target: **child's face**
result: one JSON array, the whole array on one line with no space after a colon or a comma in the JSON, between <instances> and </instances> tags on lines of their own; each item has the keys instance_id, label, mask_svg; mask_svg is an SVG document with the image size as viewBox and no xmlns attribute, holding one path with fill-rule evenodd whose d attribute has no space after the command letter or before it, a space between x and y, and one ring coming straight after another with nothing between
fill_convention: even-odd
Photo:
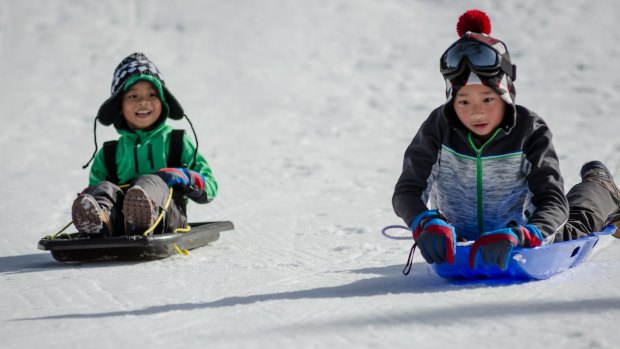
<instances>
[{"instance_id":1,"label":"child's face","mask_svg":"<svg viewBox=\"0 0 620 349\"><path fill-rule=\"evenodd\" d=\"M497 93L492 89L486 86L478 84L474 84L465 86L458 91L454 101L454 109L460 121L473 133L479 136L484 140L488 140L502 122L505 110L505 103Z\"/></svg>"},{"instance_id":2,"label":"child's face","mask_svg":"<svg viewBox=\"0 0 620 349\"><path fill-rule=\"evenodd\" d=\"M161 114L162 108L162 104L158 92L151 82L140 80L131 86L125 93L122 98L122 113L130 128L140 130L148 128L158 120Z\"/></svg>"}]
</instances>

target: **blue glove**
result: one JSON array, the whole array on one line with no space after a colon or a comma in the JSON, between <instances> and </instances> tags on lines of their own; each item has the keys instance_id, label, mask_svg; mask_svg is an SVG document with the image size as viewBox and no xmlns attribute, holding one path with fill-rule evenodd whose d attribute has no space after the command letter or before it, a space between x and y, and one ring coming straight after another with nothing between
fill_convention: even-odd
<instances>
[{"instance_id":1,"label":"blue glove","mask_svg":"<svg viewBox=\"0 0 620 349\"><path fill-rule=\"evenodd\" d=\"M182 168L165 168L158 170L155 174L159 176L169 187L176 186L182 186L185 190L194 191L204 191L205 185L205 179L203 175L195 171Z\"/></svg>"},{"instance_id":2,"label":"blue glove","mask_svg":"<svg viewBox=\"0 0 620 349\"><path fill-rule=\"evenodd\" d=\"M512 223L510 227L483 233L471 248L469 258L469 264L471 269L475 269L477 265L479 257L480 256L485 264L498 266L502 270L506 270L512 252L514 247L533 247L540 246L542 242L542 235L539 229L533 225L520 226Z\"/></svg>"},{"instance_id":3,"label":"blue glove","mask_svg":"<svg viewBox=\"0 0 620 349\"><path fill-rule=\"evenodd\" d=\"M415 241L425 260L430 264L434 263L441 264L445 262L453 265L456 248L456 235L454 226L447 222L447 218L434 209L420 214L413 220L412 224L413 236Z\"/></svg>"}]
</instances>

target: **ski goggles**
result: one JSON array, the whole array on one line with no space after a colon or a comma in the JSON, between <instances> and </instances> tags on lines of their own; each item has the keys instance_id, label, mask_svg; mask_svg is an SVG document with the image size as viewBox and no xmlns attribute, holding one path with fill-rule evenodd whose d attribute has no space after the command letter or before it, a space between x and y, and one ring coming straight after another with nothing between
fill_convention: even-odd
<instances>
[{"instance_id":1,"label":"ski goggles","mask_svg":"<svg viewBox=\"0 0 620 349\"><path fill-rule=\"evenodd\" d=\"M513 81L516 79L516 66L512 65L508 60L503 59L500 53L490 46L478 41L467 40L458 42L449 47L443 54L440 59L440 72L447 78L460 74L466 60L470 69L477 74L485 76L493 76L497 74L501 71L510 76Z\"/></svg>"}]
</instances>

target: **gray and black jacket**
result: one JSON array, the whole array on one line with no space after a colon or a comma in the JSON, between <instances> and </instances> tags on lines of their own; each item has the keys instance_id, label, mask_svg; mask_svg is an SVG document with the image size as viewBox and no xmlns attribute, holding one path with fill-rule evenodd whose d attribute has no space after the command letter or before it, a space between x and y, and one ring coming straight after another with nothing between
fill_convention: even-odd
<instances>
[{"instance_id":1,"label":"gray and black jacket","mask_svg":"<svg viewBox=\"0 0 620 349\"><path fill-rule=\"evenodd\" d=\"M512 222L519 224L534 224L541 232L547 243L553 241L555 234L564 224L568 217L568 204L564 192L558 159L552 143L552 134L545 122L536 114L521 106L516 106L516 119L500 128L494 136L484 144L460 124L448 123L440 107L433 111L420 128L405 153L403 171L396 185L392 201L395 212L410 226L415 216L429 209L426 204L430 201L432 208L441 211L455 227L459 239L475 240L484 232L506 227Z\"/></svg>"}]
</instances>

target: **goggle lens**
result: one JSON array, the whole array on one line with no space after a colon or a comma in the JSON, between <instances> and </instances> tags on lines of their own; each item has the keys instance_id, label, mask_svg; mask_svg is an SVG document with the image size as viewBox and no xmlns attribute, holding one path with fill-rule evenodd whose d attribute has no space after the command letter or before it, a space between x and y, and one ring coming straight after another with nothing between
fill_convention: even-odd
<instances>
[{"instance_id":1,"label":"goggle lens","mask_svg":"<svg viewBox=\"0 0 620 349\"><path fill-rule=\"evenodd\" d=\"M493 68L498 68L500 58L497 52L489 46L474 42L462 42L453 46L446 51L442 57L442 70L446 72L453 71L459 69L465 57L467 59L472 67L484 69Z\"/></svg>"}]
</instances>

